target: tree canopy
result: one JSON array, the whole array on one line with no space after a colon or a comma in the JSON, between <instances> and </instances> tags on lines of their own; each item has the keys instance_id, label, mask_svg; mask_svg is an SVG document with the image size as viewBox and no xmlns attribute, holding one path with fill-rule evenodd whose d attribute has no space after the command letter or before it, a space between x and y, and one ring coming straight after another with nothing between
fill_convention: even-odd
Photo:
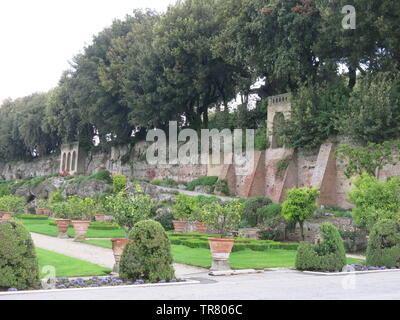
<instances>
[{"instance_id":1,"label":"tree canopy","mask_svg":"<svg viewBox=\"0 0 400 320\"><path fill-rule=\"evenodd\" d=\"M79 141L86 147L93 147L93 140L96 136L102 148L129 143L141 138L147 130L166 127L169 121L178 121L179 128L190 127L196 129L219 127L226 123L226 128L255 128L265 133L266 101L269 96L289 91L294 94L292 122L282 129L285 142L294 147L312 147L337 134L348 134L363 142L380 142L398 137L400 101L399 77L400 61L400 1L385 0L180 0L164 13L147 10L136 10L94 36L92 43L75 56L69 69L64 72L56 88L46 93L37 93L20 99L4 101L0 109L0 161L27 159L55 153L63 142ZM356 29L343 29L342 21L345 17L341 9L346 5L352 5L356 10ZM258 93L261 99L254 110L248 108L249 95ZM242 96L242 106L236 111L229 110L229 102L238 96ZM258 89L251 86L261 78L264 82Z\"/></svg>"}]
</instances>

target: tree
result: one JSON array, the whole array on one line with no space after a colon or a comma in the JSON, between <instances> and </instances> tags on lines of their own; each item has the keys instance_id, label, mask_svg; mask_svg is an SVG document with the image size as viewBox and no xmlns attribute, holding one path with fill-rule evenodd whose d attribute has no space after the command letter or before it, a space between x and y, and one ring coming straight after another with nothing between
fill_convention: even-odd
<instances>
[{"instance_id":1,"label":"tree","mask_svg":"<svg viewBox=\"0 0 400 320\"><path fill-rule=\"evenodd\" d=\"M400 78L398 73L376 72L367 75L361 78L351 94L348 104L348 109L341 114L338 123L339 131L343 134L351 135L354 139L363 143L371 142L380 143L387 140L399 138L400 133L399 125L400 117Z\"/></svg>"},{"instance_id":2,"label":"tree","mask_svg":"<svg viewBox=\"0 0 400 320\"><path fill-rule=\"evenodd\" d=\"M320 194L319 190L315 188L295 188L287 191L287 199L283 202L282 207L282 215L287 221L291 221L299 223L301 234L302 239L305 240L304 231L304 222L313 215L314 211L317 209L317 205L316 201Z\"/></svg>"},{"instance_id":3,"label":"tree","mask_svg":"<svg viewBox=\"0 0 400 320\"><path fill-rule=\"evenodd\" d=\"M165 79L158 91L167 94L167 100L173 105L185 116L185 122L195 129L208 128L208 110L221 104L225 104L236 96L237 78L241 71L236 65L227 63L222 57L212 53L211 40L219 33L221 26L217 18L217 0L188 0L183 2L179 2L168 10L157 26L154 46L162 59Z\"/></svg>"},{"instance_id":4,"label":"tree","mask_svg":"<svg viewBox=\"0 0 400 320\"><path fill-rule=\"evenodd\" d=\"M399 216L400 198L400 181L398 177L394 177L385 182L381 182L376 178L365 173L355 179L349 195L350 202L354 204L356 208L353 208L353 216L357 225L371 230L377 221L384 219L398 220Z\"/></svg>"},{"instance_id":5,"label":"tree","mask_svg":"<svg viewBox=\"0 0 400 320\"><path fill-rule=\"evenodd\" d=\"M374 143L370 143L366 146L361 146L339 145L335 152L336 158L342 163L346 163L345 175L348 179L355 175L361 175L365 173L372 176L378 176L379 172L385 165L396 165L399 157L394 155L400 150L400 140L394 141L386 141L382 144Z\"/></svg>"},{"instance_id":6,"label":"tree","mask_svg":"<svg viewBox=\"0 0 400 320\"><path fill-rule=\"evenodd\" d=\"M145 195L140 188L140 186L136 186L136 192L134 197L129 197L124 190L115 195L107 197L105 205L110 214L114 215L116 221L121 227L125 229L127 236L137 222L144 220L150 217L152 209L154 205L149 195Z\"/></svg>"},{"instance_id":7,"label":"tree","mask_svg":"<svg viewBox=\"0 0 400 320\"><path fill-rule=\"evenodd\" d=\"M349 91L344 84L342 78L338 77L334 81L315 84L311 82L300 85L299 89L294 93L292 100L292 110L290 119L285 120L284 125L274 129L277 136L281 138L283 143L288 146L296 148L314 148L318 147L328 139L338 133L336 126L337 118L342 116L348 106Z\"/></svg>"}]
</instances>

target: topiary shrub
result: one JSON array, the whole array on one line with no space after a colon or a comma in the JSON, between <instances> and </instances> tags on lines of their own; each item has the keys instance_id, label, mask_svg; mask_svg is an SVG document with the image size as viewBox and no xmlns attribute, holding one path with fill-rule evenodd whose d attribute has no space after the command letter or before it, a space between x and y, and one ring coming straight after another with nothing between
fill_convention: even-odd
<instances>
[{"instance_id":1,"label":"topiary shrub","mask_svg":"<svg viewBox=\"0 0 400 320\"><path fill-rule=\"evenodd\" d=\"M254 198L250 199L245 202L244 207L242 218L242 225L246 225L249 227L255 227L263 222L263 218L262 217L263 213L258 210L269 205L273 202L268 198L258 197L260 198Z\"/></svg>"},{"instance_id":2,"label":"topiary shrub","mask_svg":"<svg viewBox=\"0 0 400 320\"><path fill-rule=\"evenodd\" d=\"M325 223L321 225L320 232L323 241L317 244L306 243L304 242L300 244L297 252L295 266L297 270L322 271L340 271L346 264L346 256L342 238L341 237L337 228L332 223Z\"/></svg>"},{"instance_id":3,"label":"topiary shrub","mask_svg":"<svg viewBox=\"0 0 400 320\"><path fill-rule=\"evenodd\" d=\"M120 263L120 278L123 280L129 280L133 281L140 280L144 280L150 282L157 282L161 280L171 280L176 276L172 265L173 261L170 244L169 240L165 231L161 224L153 220L144 220L136 224L129 235L130 241L125 248Z\"/></svg>"},{"instance_id":4,"label":"topiary shrub","mask_svg":"<svg viewBox=\"0 0 400 320\"><path fill-rule=\"evenodd\" d=\"M383 266L390 267L400 267L400 224L392 220L385 219L376 223L370 235L366 255L366 261L368 265L379 267Z\"/></svg>"},{"instance_id":5,"label":"topiary shrub","mask_svg":"<svg viewBox=\"0 0 400 320\"><path fill-rule=\"evenodd\" d=\"M0 290L6 290L10 288L14 288L21 290L35 287L39 285L39 270L38 263L33 242L29 233L21 224L13 221L2 221L0 224Z\"/></svg>"}]
</instances>

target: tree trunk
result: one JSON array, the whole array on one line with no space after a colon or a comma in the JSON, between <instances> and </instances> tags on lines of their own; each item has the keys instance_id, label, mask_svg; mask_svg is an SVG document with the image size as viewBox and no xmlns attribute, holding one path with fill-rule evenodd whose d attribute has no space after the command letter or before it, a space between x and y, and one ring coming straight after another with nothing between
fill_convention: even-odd
<instances>
[{"instance_id":1,"label":"tree trunk","mask_svg":"<svg viewBox=\"0 0 400 320\"><path fill-rule=\"evenodd\" d=\"M302 241L305 241L304 230L304 221L299 221L300 230L301 234Z\"/></svg>"},{"instance_id":2,"label":"tree trunk","mask_svg":"<svg viewBox=\"0 0 400 320\"><path fill-rule=\"evenodd\" d=\"M353 89L356 83L356 68L352 67L351 65L349 68L349 83L348 85L350 89Z\"/></svg>"}]
</instances>

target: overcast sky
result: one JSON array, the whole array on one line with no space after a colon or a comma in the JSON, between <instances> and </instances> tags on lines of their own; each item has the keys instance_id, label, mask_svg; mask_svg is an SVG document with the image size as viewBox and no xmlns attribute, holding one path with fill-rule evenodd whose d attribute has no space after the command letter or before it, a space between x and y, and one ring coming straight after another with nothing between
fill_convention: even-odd
<instances>
[{"instance_id":1,"label":"overcast sky","mask_svg":"<svg viewBox=\"0 0 400 320\"><path fill-rule=\"evenodd\" d=\"M92 37L106 27L110 26L114 18L122 18L127 14L131 13L134 8L151 8L160 11L165 11L169 4L175 3L175 0L83 0L0 0L0 102L7 98L16 98L28 95L35 92L44 92L56 86L63 71L69 67L69 63L74 55L80 52L86 44L91 43Z\"/></svg>"}]
</instances>

